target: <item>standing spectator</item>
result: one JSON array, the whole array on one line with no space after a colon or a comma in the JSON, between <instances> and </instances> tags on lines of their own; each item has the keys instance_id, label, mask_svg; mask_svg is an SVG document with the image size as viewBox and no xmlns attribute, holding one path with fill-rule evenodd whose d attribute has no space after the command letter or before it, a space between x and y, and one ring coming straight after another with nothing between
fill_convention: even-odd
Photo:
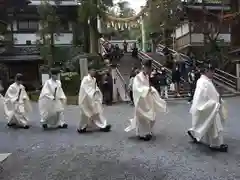
<instances>
[{"instance_id":1,"label":"standing spectator","mask_svg":"<svg viewBox=\"0 0 240 180\"><path fill-rule=\"evenodd\" d=\"M136 43L134 43L132 49L132 57L133 57L137 58L138 54L138 49Z\"/></svg>"},{"instance_id":2,"label":"standing spectator","mask_svg":"<svg viewBox=\"0 0 240 180\"><path fill-rule=\"evenodd\" d=\"M162 98L165 97L163 98L168 99L168 82L166 70L164 67L162 67L160 73L159 77L160 83L160 94Z\"/></svg>"},{"instance_id":3,"label":"standing spectator","mask_svg":"<svg viewBox=\"0 0 240 180\"><path fill-rule=\"evenodd\" d=\"M151 86L153 86L159 93L160 91L159 76L158 77L157 71L158 70L154 69L151 74L150 78L150 82Z\"/></svg>"},{"instance_id":4,"label":"standing spectator","mask_svg":"<svg viewBox=\"0 0 240 180\"><path fill-rule=\"evenodd\" d=\"M188 74L188 81L190 90L189 93L189 98L188 102L191 103L192 102L195 89L196 81L195 71L193 68Z\"/></svg>"},{"instance_id":5,"label":"standing spectator","mask_svg":"<svg viewBox=\"0 0 240 180\"><path fill-rule=\"evenodd\" d=\"M134 71L133 71L130 76L128 88L129 93L132 106L133 104L134 106L133 93L133 89L132 89L134 77L136 76L136 72Z\"/></svg>"},{"instance_id":6,"label":"standing spectator","mask_svg":"<svg viewBox=\"0 0 240 180\"><path fill-rule=\"evenodd\" d=\"M128 45L128 43L126 41L125 39L123 43L124 53L127 53Z\"/></svg>"},{"instance_id":7,"label":"standing spectator","mask_svg":"<svg viewBox=\"0 0 240 180\"><path fill-rule=\"evenodd\" d=\"M172 74L172 82L173 82L175 86L176 96L179 97L180 97L180 87L181 73L179 67L179 66L177 63L174 69L173 67Z\"/></svg>"},{"instance_id":8,"label":"standing spectator","mask_svg":"<svg viewBox=\"0 0 240 180\"><path fill-rule=\"evenodd\" d=\"M199 68L197 67L196 66L195 77L195 81L196 81L200 78L201 74L201 72Z\"/></svg>"}]
</instances>

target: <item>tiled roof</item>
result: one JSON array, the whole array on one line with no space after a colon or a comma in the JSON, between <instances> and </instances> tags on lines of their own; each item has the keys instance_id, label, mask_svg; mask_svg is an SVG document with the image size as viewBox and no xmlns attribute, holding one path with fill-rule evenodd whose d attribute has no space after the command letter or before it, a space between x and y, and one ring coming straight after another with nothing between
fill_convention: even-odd
<instances>
[{"instance_id":1,"label":"tiled roof","mask_svg":"<svg viewBox=\"0 0 240 180\"><path fill-rule=\"evenodd\" d=\"M205 4L222 4L222 0L204 0L205 2ZM202 0L194 0L193 3L194 5L194 3L197 4L202 4ZM224 2L224 4L230 4L230 0L223 0Z\"/></svg>"},{"instance_id":2,"label":"tiled roof","mask_svg":"<svg viewBox=\"0 0 240 180\"><path fill-rule=\"evenodd\" d=\"M222 3L221 0L205 0L205 3L217 4L221 4Z\"/></svg>"}]
</instances>

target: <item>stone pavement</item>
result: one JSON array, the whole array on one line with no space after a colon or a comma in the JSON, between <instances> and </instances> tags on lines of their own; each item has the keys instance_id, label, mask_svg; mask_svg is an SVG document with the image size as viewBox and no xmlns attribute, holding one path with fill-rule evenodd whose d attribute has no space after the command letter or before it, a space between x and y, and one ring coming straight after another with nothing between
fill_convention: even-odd
<instances>
[{"instance_id":1,"label":"stone pavement","mask_svg":"<svg viewBox=\"0 0 240 180\"><path fill-rule=\"evenodd\" d=\"M8 129L2 119L0 125L0 153L13 153L10 157L0 164L0 179L3 180L114 180L235 180L240 179L240 173L239 169L240 161L240 145L239 116L240 98L228 98L230 118L226 125L227 126L225 135L226 143L229 144L229 153L213 153L204 147L189 143L189 139L185 132L191 125L191 121L188 113L189 107L185 101L169 102L169 108L170 112L167 115L159 114L155 129L156 138L152 141L148 142L140 142L134 137L134 133L126 133L123 131L126 124L126 120L132 116L133 112L133 108L125 104L120 104L105 108L105 114L109 121L113 126L112 132L108 133L102 133L98 132L82 135L76 134L76 126L78 122L79 115L78 108L73 106L69 106L66 111L66 118L69 123L69 129L43 131L39 126L39 115L35 104L31 118L33 127L29 130L17 129Z\"/></svg>"}]
</instances>

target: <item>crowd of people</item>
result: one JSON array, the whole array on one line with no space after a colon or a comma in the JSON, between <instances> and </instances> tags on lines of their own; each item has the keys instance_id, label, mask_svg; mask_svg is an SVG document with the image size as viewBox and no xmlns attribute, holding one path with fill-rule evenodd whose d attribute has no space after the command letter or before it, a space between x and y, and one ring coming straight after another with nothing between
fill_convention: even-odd
<instances>
[{"instance_id":1,"label":"crowd of people","mask_svg":"<svg viewBox=\"0 0 240 180\"><path fill-rule=\"evenodd\" d=\"M150 82L153 87L159 92L161 97L165 99L168 99L169 90L174 91L176 97L180 97L180 88L181 76L181 72L177 64L176 66L172 71L172 77L169 77L167 73L167 69L164 67L158 70L159 69L153 69L150 75ZM188 102L190 103L192 100L195 91L196 85L197 80L200 78L200 72L199 68L194 68L194 66L188 74L189 93L188 94L189 97ZM130 73L129 84L128 88L131 100L132 101L133 101L132 92L132 87L133 79L139 71L135 66ZM171 89L171 84L175 86Z\"/></svg>"}]
</instances>

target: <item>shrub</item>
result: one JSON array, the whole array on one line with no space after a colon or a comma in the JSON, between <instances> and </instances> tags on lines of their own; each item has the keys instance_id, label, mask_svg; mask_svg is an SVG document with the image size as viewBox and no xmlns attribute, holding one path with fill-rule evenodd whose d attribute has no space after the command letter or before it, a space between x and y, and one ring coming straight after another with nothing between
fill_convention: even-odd
<instances>
[{"instance_id":1,"label":"shrub","mask_svg":"<svg viewBox=\"0 0 240 180\"><path fill-rule=\"evenodd\" d=\"M78 73L74 72L64 72L66 73L61 73L61 81L63 90L67 96L74 96L78 95L80 84L81 78L80 80L80 75Z\"/></svg>"}]
</instances>

